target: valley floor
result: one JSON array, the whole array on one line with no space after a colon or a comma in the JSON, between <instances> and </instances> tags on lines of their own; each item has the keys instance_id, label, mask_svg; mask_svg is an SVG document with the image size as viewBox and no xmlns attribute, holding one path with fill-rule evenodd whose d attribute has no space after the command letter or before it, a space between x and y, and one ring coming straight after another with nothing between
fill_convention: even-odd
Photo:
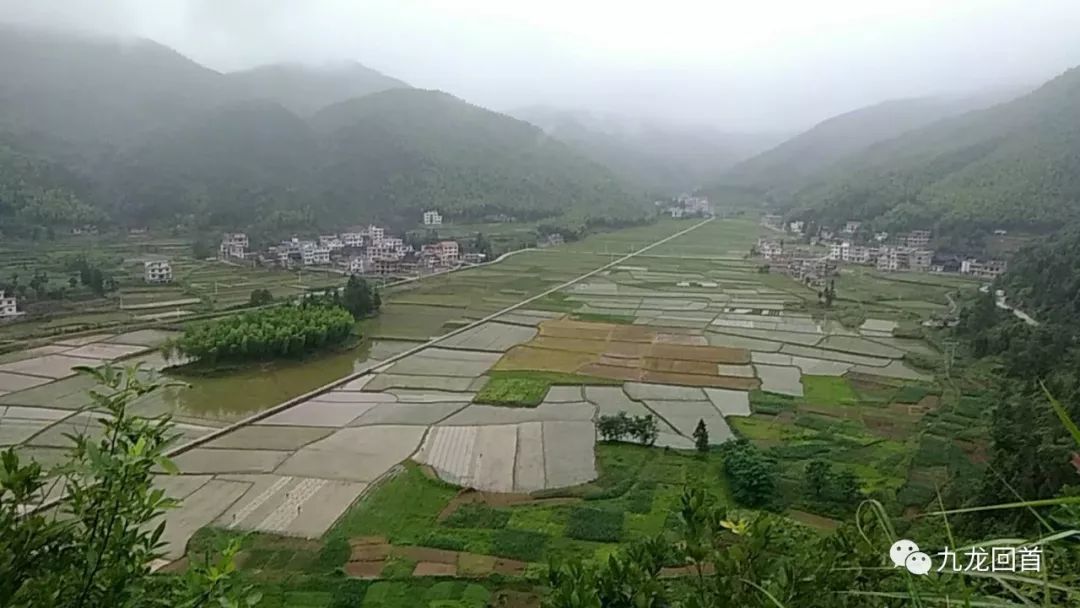
<instances>
[{"instance_id":1,"label":"valley floor","mask_svg":"<svg viewBox=\"0 0 1080 608\"><path fill-rule=\"evenodd\" d=\"M976 287L947 277L847 272L837 280L837 302L823 309L814 291L785 277L764 273L746 255L760 228L746 221L703 222L671 222L599 235L563 247L513 255L498 264L412 283L386 293L383 313L364 328L373 343L361 354L280 371L304 376L283 394L256 388L276 382L275 373L235 380L232 393L202 387L201 404L172 391L140 408L177 414L189 446L174 458L182 473L159 481L183 506L169 514L164 538L173 568L220 536L242 536L241 570L267 591L264 606L325 606L348 593L363 598L363 606L483 606L497 594L511 605L535 606L534 586L551 557L602 558L624 541L665 533L674 525L670 511L687 483L703 484L734 508L717 451L694 454L693 429L703 420L713 445L744 436L779 462L778 505L791 515L791 525L829 530L843 514L808 498L804 469L814 459L855 474L861 489L900 513L921 509L932 497L936 482L978 466L985 438L975 396L947 381L947 362L933 336L915 337L922 318L949 306L949 293ZM93 426L76 411L87 384L71 367L93 361L140 358L163 368L152 349L168 334L150 330L57 343L0 357L0 438L6 444L26 440L29 452L45 461L55 456L65 425ZM659 433L654 447L596 441L595 421L620 412L657 419Z\"/></svg>"}]
</instances>

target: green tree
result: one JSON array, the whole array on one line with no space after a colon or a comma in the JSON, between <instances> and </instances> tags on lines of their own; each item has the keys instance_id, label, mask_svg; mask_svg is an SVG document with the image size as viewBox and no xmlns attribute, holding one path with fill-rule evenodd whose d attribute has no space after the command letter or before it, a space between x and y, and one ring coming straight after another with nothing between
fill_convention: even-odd
<instances>
[{"instance_id":1,"label":"green tree","mask_svg":"<svg viewBox=\"0 0 1080 608\"><path fill-rule=\"evenodd\" d=\"M695 447L699 453L704 453L709 451L709 437L706 425L703 419L700 419L692 435L695 443Z\"/></svg>"},{"instance_id":2,"label":"green tree","mask_svg":"<svg viewBox=\"0 0 1080 608\"><path fill-rule=\"evenodd\" d=\"M805 467L805 486L807 494L812 498L818 500L824 497L827 493L832 473L830 463L820 460L813 460Z\"/></svg>"},{"instance_id":3,"label":"green tree","mask_svg":"<svg viewBox=\"0 0 1080 608\"><path fill-rule=\"evenodd\" d=\"M371 315L376 309L372 290L367 281L355 275L349 277L342 294L342 305L347 310L358 320Z\"/></svg>"},{"instance_id":4,"label":"green tree","mask_svg":"<svg viewBox=\"0 0 1080 608\"><path fill-rule=\"evenodd\" d=\"M89 375L99 387L89 392L101 425L100 436L94 438L81 432L71 436L72 444L67 461L48 471L36 462L23 462L17 447L2 452L0 474L0 605L20 607L121 608L143 606L236 606L257 604L259 597L234 579L232 561L238 547L230 545L216 562L195 565L186 578L152 576L151 563L162 557L159 544L164 527L163 515L177 503L153 485L155 470L176 471L165 454L176 435L168 417L149 419L132 414L128 406L135 400L163 386L147 379L137 367L121 371L108 366L102 369L79 368L80 372ZM51 510L24 510L43 503L54 488L62 490Z\"/></svg>"},{"instance_id":5,"label":"green tree","mask_svg":"<svg viewBox=\"0 0 1080 608\"><path fill-rule=\"evenodd\" d=\"M272 303L274 299L272 293L266 289L255 289L250 293L249 304L251 306L263 306Z\"/></svg>"},{"instance_id":6,"label":"green tree","mask_svg":"<svg viewBox=\"0 0 1080 608\"><path fill-rule=\"evenodd\" d=\"M721 448L725 473L728 479L734 498L741 504L748 507L763 507L769 505L775 499L776 473L775 464L746 439L725 442Z\"/></svg>"}]
</instances>

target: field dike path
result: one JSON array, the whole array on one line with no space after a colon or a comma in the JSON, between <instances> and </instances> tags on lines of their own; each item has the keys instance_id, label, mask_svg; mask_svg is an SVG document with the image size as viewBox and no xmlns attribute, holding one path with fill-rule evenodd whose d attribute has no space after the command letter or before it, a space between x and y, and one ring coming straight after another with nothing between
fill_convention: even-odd
<instances>
[{"instance_id":1,"label":"field dike path","mask_svg":"<svg viewBox=\"0 0 1080 608\"><path fill-rule=\"evenodd\" d=\"M170 546L169 557L175 559L181 556L189 538L201 526L232 517L230 528L252 519L261 521L263 529L317 536L316 529L326 530L339 515L333 515L318 504L327 496L335 497L341 509L348 506L398 466L398 461L389 465L368 483L351 483L313 477L296 477L287 472L274 475L247 475L257 470L243 470L245 466L263 466L238 463L236 472L230 472L227 464L221 469L211 471L185 470L183 462L177 462L183 475L163 477L161 482L182 487L188 482L202 482L198 490L181 497L182 507L167 514L166 540ZM455 330L427 341L385 360L370 363L354 373L169 450L168 457L177 457L196 450L188 456L200 456L202 446L369 375L375 370L437 345L444 340L472 329L612 268L714 221L710 218L606 263L597 268ZM59 499L53 499L38 506L36 510L51 508ZM221 458L227 458L226 452L238 454L249 450L223 450ZM255 449L249 452L253 458L268 451ZM268 473L278 467L258 470ZM313 525L311 519L320 520Z\"/></svg>"}]
</instances>

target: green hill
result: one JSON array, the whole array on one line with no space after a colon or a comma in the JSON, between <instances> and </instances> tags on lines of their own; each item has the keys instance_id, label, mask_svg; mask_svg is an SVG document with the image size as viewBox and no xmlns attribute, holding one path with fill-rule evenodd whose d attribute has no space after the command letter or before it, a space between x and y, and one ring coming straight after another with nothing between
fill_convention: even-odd
<instances>
[{"instance_id":1,"label":"green hill","mask_svg":"<svg viewBox=\"0 0 1080 608\"><path fill-rule=\"evenodd\" d=\"M94 218L130 224L193 224L202 226L299 228L375 220L413 224L423 209L437 208L453 219L477 219L497 213L535 220L569 214L580 220L641 218L646 212L644 193L624 186L611 172L525 122L471 105L444 93L418 90L354 63L326 70L274 66L228 75L209 70L160 45L146 41L118 42L80 36L4 29L11 37L0 37L0 141L5 147L0 162L25 168L0 172L0 213L21 218L10 230L22 232L46 225L73 225ZM35 189L51 190L75 201L67 205L26 194Z\"/></svg>"},{"instance_id":2,"label":"green hill","mask_svg":"<svg viewBox=\"0 0 1080 608\"><path fill-rule=\"evenodd\" d=\"M777 202L792 208L803 209L830 222L850 218L874 220L883 227L904 228L936 222L942 230L967 230L983 228L1049 228L1080 216L1080 70L1072 69L1027 95L996 106L947 119L870 147L857 159L849 160Z\"/></svg>"}]
</instances>

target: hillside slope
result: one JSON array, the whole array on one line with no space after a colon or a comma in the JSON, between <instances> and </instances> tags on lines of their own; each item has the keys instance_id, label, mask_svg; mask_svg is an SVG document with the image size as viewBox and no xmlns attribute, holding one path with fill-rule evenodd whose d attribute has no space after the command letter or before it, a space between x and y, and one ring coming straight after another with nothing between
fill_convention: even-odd
<instances>
[{"instance_id":1,"label":"hillside slope","mask_svg":"<svg viewBox=\"0 0 1080 608\"><path fill-rule=\"evenodd\" d=\"M0 194L18 192L0 203L5 216L19 215L18 231L25 232L51 225L71 226L96 218L136 225L156 224L242 227L266 223L282 228L380 220L414 224L422 209L437 208L450 218L475 219L496 213L534 219L572 213L578 218L642 217L646 196L627 187L613 173L527 123L465 103L444 93L417 90L353 63L324 72L278 66L226 76L205 68L160 45L140 40L127 43L54 33L14 31L9 38L0 37L0 135L6 166L26 168L0 172ZM341 102L339 98L368 91L366 87L391 88ZM294 110L315 108L325 102L336 102L308 117ZM53 197L30 195L34 189L55 190Z\"/></svg>"},{"instance_id":2,"label":"hillside slope","mask_svg":"<svg viewBox=\"0 0 1080 608\"><path fill-rule=\"evenodd\" d=\"M168 48L147 40L120 41L52 31L30 30L0 25L0 132L17 133L23 141L40 143L45 152L69 153L64 147L74 145L82 150L126 145L156 128L179 124L194 114L220 102L224 97L221 75L192 61Z\"/></svg>"},{"instance_id":3,"label":"hillside slope","mask_svg":"<svg viewBox=\"0 0 1080 608\"><path fill-rule=\"evenodd\" d=\"M530 124L469 104L442 92L399 88L328 107L314 116L311 123L324 139L328 161L321 168L319 181L329 188L362 188L337 191L343 200L367 200L372 206L415 212L434 205L452 214L475 217L494 212L536 218L575 209L596 215L641 209L642 195L631 195L607 169L588 160ZM342 179L356 174L366 175L366 179Z\"/></svg>"},{"instance_id":4,"label":"hillside slope","mask_svg":"<svg viewBox=\"0 0 1080 608\"><path fill-rule=\"evenodd\" d=\"M944 229L1050 228L1080 216L1080 69L1074 68L1029 94L998 106L947 119L869 148L861 157L834 167L829 174L796 191L785 203L831 221L852 217L876 221L881 227L904 228L936 222Z\"/></svg>"},{"instance_id":5,"label":"hillside slope","mask_svg":"<svg viewBox=\"0 0 1080 608\"><path fill-rule=\"evenodd\" d=\"M274 101L300 116L308 116L329 105L343 101L394 88L406 88L410 85L402 81L388 76L355 62L313 67L290 64L275 64L225 74L226 88L233 99L257 99Z\"/></svg>"}]
</instances>

